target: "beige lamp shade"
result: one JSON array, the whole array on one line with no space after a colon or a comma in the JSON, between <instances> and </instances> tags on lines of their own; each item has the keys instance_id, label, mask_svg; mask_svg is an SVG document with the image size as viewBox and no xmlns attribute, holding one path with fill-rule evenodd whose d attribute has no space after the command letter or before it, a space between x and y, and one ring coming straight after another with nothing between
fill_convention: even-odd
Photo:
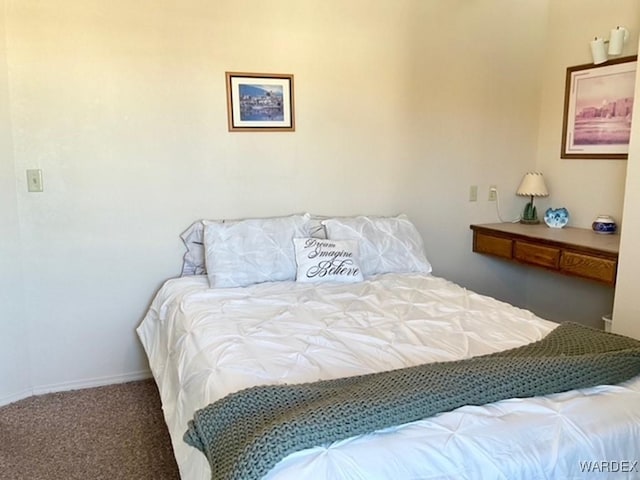
<instances>
[{"instance_id":1,"label":"beige lamp shade","mask_svg":"<svg viewBox=\"0 0 640 480\"><path fill-rule=\"evenodd\" d=\"M549 195L542 173L536 172L527 172L524 176L518 189L517 190L516 194L520 196L539 197L545 197Z\"/></svg>"}]
</instances>

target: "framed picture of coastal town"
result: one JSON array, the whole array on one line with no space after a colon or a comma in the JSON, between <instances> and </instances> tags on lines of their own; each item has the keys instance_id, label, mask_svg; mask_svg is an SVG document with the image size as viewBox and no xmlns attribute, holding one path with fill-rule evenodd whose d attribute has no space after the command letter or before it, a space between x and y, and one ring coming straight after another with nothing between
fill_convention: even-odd
<instances>
[{"instance_id":1,"label":"framed picture of coastal town","mask_svg":"<svg viewBox=\"0 0 640 480\"><path fill-rule=\"evenodd\" d=\"M587 64L567 68L566 76L562 138L561 158L570 159L627 159L631 128L635 80L637 64L637 55L611 60L599 65Z\"/></svg>"},{"instance_id":2,"label":"framed picture of coastal town","mask_svg":"<svg viewBox=\"0 0 640 480\"><path fill-rule=\"evenodd\" d=\"M228 127L230 132L263 131L267 132L280 131L295 131L293 74L275 74L226 72Z\"/></svg>"}]
</instances>

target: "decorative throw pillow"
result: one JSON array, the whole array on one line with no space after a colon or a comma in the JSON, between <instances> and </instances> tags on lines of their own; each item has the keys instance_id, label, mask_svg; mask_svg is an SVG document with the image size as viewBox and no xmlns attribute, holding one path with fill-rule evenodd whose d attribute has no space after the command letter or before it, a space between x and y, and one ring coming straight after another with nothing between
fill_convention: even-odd
<instances>
[{"instance_id":1,"label":"decorative throw pillow","mask_svg":"<svg viewBox=\"0 0 640 480\"><path fill-rule=\"evenodd\" d=\"M424 253L424 246L420 234L405 214L394 217L373 217L363 216L327 219L323 222L327 230L328 239L350 239L359 241L360 250L359 256L363 271L365 277L372 275L384 273L406 273L413 272L430 273L432 269Z\"/></svg>"},{"instance_id":2,"label":"decorative throw pillow","mask_svg":"<svg viewBox=\"0 0 640 480\"><path fill-rule=\"evenodd\" d=\"M204 221L204 238L206 269L209 281L211 287L237 287L270 281L294 280L296 275L295 253L292 240L296 237L309 235L308 226L309 214L263 219L250 219L227 223L211 222Z\"/></svg>"},{"instance_id":3,"label":"decorative throw pillow","mask_svg":"<svg viewBox=\"0 0 640 480\"><path fill-rule=\"evenodd\" d=\"M350 240L341 241L312 238L295 238L294 240L297 268L296 281L310 283L329 281L345 283L358 282L363 280L363 275L358 262L358 241Z\"/></svg>"}]
</instances>

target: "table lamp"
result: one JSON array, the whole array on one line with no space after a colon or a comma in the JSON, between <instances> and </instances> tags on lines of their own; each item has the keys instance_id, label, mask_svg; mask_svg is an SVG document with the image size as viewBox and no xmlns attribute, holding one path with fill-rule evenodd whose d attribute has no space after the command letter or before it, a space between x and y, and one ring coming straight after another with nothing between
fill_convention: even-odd
<instances>
[{"instance_id":1,"label":"table lamp","mask_svg":"<svg viewBox=\"0 0 640 480\"><path fill-rule=\"evenodd\" d=\"M519 196L529 196L530 200L526 205L520 220L520 223L529 224L536 224L540 223L537 215L536 208L534 205L534 197L545 197L549 195L542 173L537 172L526 172L516 193Z\"/></svg>"}]
</instances>

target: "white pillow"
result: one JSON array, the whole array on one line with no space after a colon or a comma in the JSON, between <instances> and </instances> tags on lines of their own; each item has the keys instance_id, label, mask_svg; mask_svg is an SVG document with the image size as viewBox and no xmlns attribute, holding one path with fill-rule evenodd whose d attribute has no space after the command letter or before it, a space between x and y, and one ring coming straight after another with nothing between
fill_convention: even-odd
<instances>
[{"instance_id":1,"label":"white pillow","mask_svg":"<svg viewBox=\"0 0 640 480\"><path fill-rule=\"evenodd\" d=\"M363 216L327 219L323 223L326 227L328 239L347 239L358 240L360 249L359 254L360 263L365 277L372 275L384 273L406 273L411 272L430 273L432 268L425 256L423 242L419 233L406 215L400 215L396 217L373 217Z\"/></svg>"},{"instance_id":2,"label":"white pillow","mask_svg":"<svg viewBox=\"0 0 640 480\"><path fill-rule=\"evenodd\" d=\"M313 283L329 281L348 283L363 281L363 275L358 262L358 243L354 240L327 240L315 238L294 238L297 268L296 281L306 283Z\"/></svg>"},{"instance_id":3,"label":"white pillow","mask_svg":"<svg viewBox=\"0 0 640 480\"><path fill-rule=\"evenodd\" d=\"M206 266L210 287L237 287L270 281L294 280L296 275L295 251L292 241L294 237L308 236L309 214L284 217L257 219L250 219L227 223L211 222L204 221L204 241Z\"/></svg>"},{"instance_id":4,"label":"white pillow","mask_svg":"<svg viewBox=\"0 0 640 480\"><path fill-rule=\"evenodd\" d=\"M204 243L204 223L234 223L241 220L205 220L201 219L192 223L180 236L187 250L183 257L181 276L198 275L202 275L207 274ZM314 215L310 215L309 226L309 232L310 236L318 238L326 238L326 233L321 221L328 217L322 217Z\"/></svg>"}]
</instances>

